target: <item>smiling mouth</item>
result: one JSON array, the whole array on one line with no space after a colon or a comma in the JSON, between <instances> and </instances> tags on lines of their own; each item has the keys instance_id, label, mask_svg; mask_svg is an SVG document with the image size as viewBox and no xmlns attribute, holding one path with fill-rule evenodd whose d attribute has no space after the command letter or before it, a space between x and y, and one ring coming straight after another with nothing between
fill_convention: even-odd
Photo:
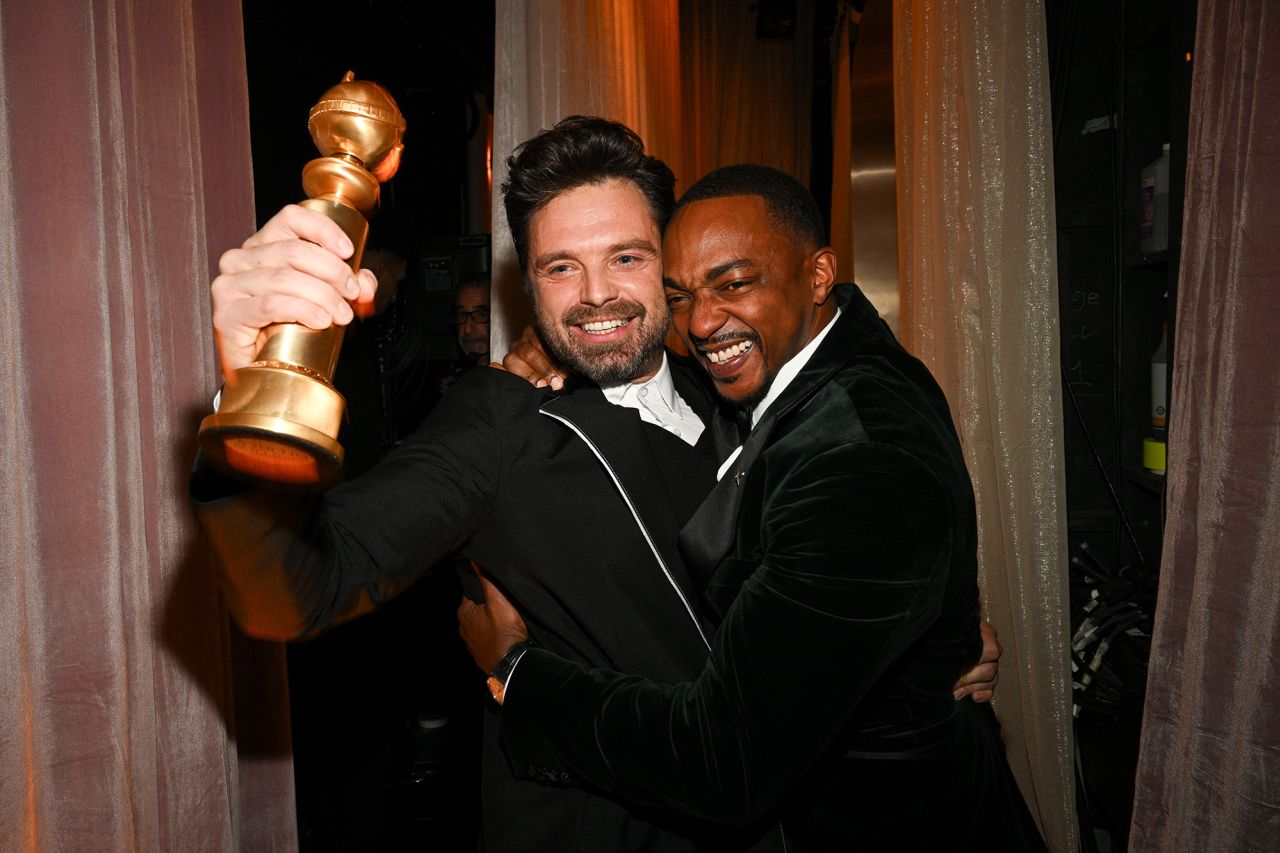
<instances>
[{"instance_id":1,"label":"smiling mouth","mask_svg":"<svg viewBox=\"0 0 1280 853\"><path fill-rule=\"evenodd\" d=\"M635 317L623 319L595 320L588 322L577 324L578 328L588 335L602 336L607 335L617 330L630 324Z\"/></svg>"},{"instance_id":2,"label":"smiling mouth","mask_svg":"<svg viewBox=\"0 0 1280 853\"><path fill-rule=\"evenodd\" d=\"M702 355L713 364L719 365L726 364L732 360L746 354L754 348L754 341L746 340L713 350L703 350Z\"/></svg>"}]
</instances>

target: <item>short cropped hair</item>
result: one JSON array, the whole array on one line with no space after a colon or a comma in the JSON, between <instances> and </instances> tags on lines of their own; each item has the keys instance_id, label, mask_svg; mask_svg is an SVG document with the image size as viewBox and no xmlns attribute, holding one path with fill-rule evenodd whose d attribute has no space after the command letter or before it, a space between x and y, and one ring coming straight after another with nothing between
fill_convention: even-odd
<instances>
[{"instance_id":1,"label":"short cropped hair","mask_svg":"<svg viewBox=\"0 0 1280 853\"><path fill-rule=\"evenodd\" d=\"M566 191L615 179L630 180L644 195L660 234L665 229L674 205L674 175L664 162L646 154L642 140L635 132L620 123L596 117L570 116L519 145L507 160L508 176L502 187L504 206L521 270L527 272L529 227L533 216L555 197Z\"/></svg>"},{"instance_id":2,"label":"short cropped hair","mask_svg":"<svg viewBox=\"0 0 1280 853\"><path fill-rule=\"evenodd\" d=\"M739 164L720 168L708 173L692 185L675 206L674 212L693 202L733 196L758 196L763 198L771 219L775 225L784 230L807 251L827 246L826 229L820 211L810 191L792 176L775 168L752 164Z\"/></svg>"}]
</instances>

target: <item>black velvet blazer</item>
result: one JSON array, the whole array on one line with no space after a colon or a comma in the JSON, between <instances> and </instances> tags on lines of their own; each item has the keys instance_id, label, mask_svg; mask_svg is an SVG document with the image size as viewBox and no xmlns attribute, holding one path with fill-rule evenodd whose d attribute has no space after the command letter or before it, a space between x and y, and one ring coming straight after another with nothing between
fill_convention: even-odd
<instances>
[{"instance_id":1,"label":"black velvet blazer","mask_svg":"<svg viewBox=\"0 0 1280 853\"><path fill-rule=\"evenodd\" d=\"M744 450L745 478L724 477L703 507L713 518L695 533L721 544L700 551L720 558L699 572L708 600L722 618L708 659L698 678L680 683L589 668L538 648L523 657L502 711L503 736L514 762L535 774L561 774L634 800L733 825L781 819L792 850L1034 848L1040 844L1009 772L989 708L951 698L952 683L979 655L975 501L946 401L925 367L901 348L859 291L843 287L842 314L813 357L756 427ZM741 509L725 518L715 507L737 504Z\"/></svg>"},{"instance_id":2,"label":"black velvet blazer","mask_svg":"<svg viewBox=\"0 0 1280 853\"><path fill-rule=\"evenodd\" d=\"M648 440L636 412L607 403L599 389L586 383L563 395L537 389L508 374L486 369L472 371L444 399L419 432L373 470L312 500L234 487L200 466L190 492L223 577L230 609L250 633L274 638L306 636L365 611L414 581L452 549L479 562L520 608L534 637L546 648L581 665L639 673L658 682L695 678L706 658L711 630L675 543L680 524L670 489L682 486L656 475ZM724 831L680 816L618 803L606 795L515 777L498 745L496 713L487 723L482 781L484 847L496 850L720 850ZM671 364L678 391L709 425L696 449L707 458L705 481L682 484L698 492L678 502L695 507L713 481L716 461L737 443L731 422L723 422L704 382L679 363Z\"/></svg>"}]
</instances>

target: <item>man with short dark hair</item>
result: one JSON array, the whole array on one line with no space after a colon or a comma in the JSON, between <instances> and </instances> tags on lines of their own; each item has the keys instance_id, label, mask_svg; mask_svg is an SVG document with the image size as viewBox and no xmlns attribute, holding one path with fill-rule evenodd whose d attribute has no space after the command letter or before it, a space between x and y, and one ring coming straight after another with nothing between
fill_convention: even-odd
<instances>
[{"instance_id":1,"label":"man with short dark hair","mask_svg":"<svg viewBox=\"0 0 1280 853\"><path fill-rule=\"evenodd\" d=\"M678 683L591 668L521 642L520 620L496 588L486 586L487 605L462 606L463 634L482 669L518 667L503 692L502 737L515 764L613 792L627 800L736 826L780 819L790 850L1038 850L1044 847L1008 768L991 708L951 699L951 677L978 648L977 527L972 490L945 398L925 367L902 349L855 286L836 287L836 260L809 192L784 173L754 165L716 170L695 184L677 205L663 243L665 291L675 327L724 398L749 411L753 432L721 469L718 486L680 536L685 563L711 605L718 625L709 659L698 678Z\"/></svg>"}]
</instances>

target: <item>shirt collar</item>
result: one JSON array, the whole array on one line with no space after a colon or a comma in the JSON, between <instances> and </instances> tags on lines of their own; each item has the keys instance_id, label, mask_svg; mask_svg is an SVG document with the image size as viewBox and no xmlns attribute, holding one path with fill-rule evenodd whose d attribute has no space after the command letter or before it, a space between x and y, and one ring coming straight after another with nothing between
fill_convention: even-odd
<instances>
[{"instance_id":1,"label":"shirt collar","mask_svg":"<svg viewBox=\"0 0 1280 853\"><path fill-rule=\"evenodd\" d=\"M705 429L705 423L680 395L676 389L667 358L664 351L660 369L649 379L641 382L616 384L600 387L606 399L611 404L635 410L642 421L658 426L692 446L696 446Z\"/></svg>"},{"instance_id":2,"label":"shirt collar","mask_svg":"<svg viewBox=\"0 0 1280 853\"><path fill-rule=\"evenodd\" d=\"M636 406L636 400L642 388L648 388L650 394L658 394L662 402L672 410L676 410L677 394L665 351L663 351L660 369L650 378L642 382L626 382L601 386L601 390L608 401L616 405Z\"/></svg>"},{"instance_id":3,"label":"shirt collar","mask_svg":"<svg viewBox=\"0 0 1280 853\"><path fill-rule=\"evenodd\" d=\"M814 354L822 341L834 325L841 313L838 306L836 313L824 328L798 353L781 367L774 378L766 395L753 409L751 417L752 429L759 423L768 407L778 399Z\"/></svg>"}]
</instances>

